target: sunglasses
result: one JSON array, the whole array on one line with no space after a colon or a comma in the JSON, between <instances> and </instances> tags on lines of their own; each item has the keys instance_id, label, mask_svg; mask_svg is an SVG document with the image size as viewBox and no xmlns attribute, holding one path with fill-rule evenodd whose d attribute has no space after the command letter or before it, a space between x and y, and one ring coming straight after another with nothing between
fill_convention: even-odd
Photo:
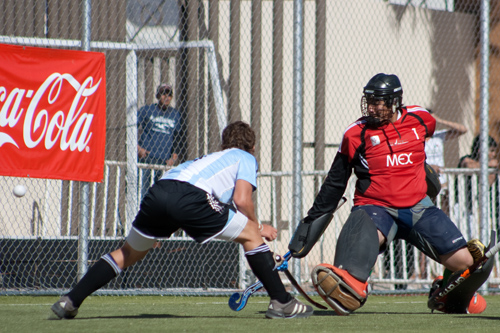
<instances>
[{"instance_id":1,"label":"sunglasses","mask_svg":"<svg viewBox=\"0 0 500 333\"><path fill-rule=\"evenodd\" d=\"M172 90L170 90L166 89L168 90L163 90L158 93L161 95L167 95L172 96Z\"/></svg>"}]
</instances>

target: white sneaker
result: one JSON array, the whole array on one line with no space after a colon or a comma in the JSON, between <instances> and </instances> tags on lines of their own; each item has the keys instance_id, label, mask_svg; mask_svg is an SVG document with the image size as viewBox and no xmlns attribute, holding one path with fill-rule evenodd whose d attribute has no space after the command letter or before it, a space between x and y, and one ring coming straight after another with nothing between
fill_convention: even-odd
<instances>
[{"instance_id":1,"label":"white sneaker","mask_svg":"<svg viewBox=\"0 0 500 333\"><path fill-rule=\"evenodd\" d=\"M73 302L71 300L68 296L62 296L57 302L52 305L51 309L59 318L60 319L71 319L75 317L76 316L78 312L78 308L73 306Z\"/></svg>"},{"instance_id":2,"label":"white sneaker","mask_svg":"<svg viewBox=\"0 0 500 333\"><path fill-rule=\"evenodd\" d=\"M292 318L307 318L313 314L313 310L312 306L306 305L294 298L287 303L283 304L276 300L271 300L268 309L266 313L266 317L271 319Z\"/></svg>"}]
</instances>

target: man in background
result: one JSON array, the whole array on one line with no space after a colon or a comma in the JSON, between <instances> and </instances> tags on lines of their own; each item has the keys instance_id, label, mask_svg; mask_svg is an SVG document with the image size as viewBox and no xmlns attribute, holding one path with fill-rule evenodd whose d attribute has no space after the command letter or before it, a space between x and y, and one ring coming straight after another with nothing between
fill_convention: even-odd
<instances>
[{"instance_id":1,"label":"man in background","mask_svg":"<svg viewBox=\"0 0 500 333\"><path fill-rule=\"evenodd\" d=\"M172 166L178 162L182 124L182 118L180 112L176 109L170 106L173 98L173 90L171 85L167 84L161 84L156 91L156 96L158 103L144 106L138 112L138 127L140 135L138 145L138 161L139 163L163 166ZM147 190L152 184L152 169L142 169L141 196L143 198ZM162 170L154 170L154 183L162 177Z\"/></svg>"},{"instance_id":2,"label":"man in background","mask_svg":"<svg viewBox=\"0 0 500 333\"><path fill-rule=\"evenodd\" d=\"M445 168L444 146L446 141L457 138L467 132L467 128L462 124L442 119L435 114L431 109L426 109L432 114L436 121L437 125L442 125L443 129L436 130L432 136L427 138L425 144L426 161L439 175L442 189L447 189L447 180L445 175L441 174L441 168Z\"/></svg>"}]
</instances>

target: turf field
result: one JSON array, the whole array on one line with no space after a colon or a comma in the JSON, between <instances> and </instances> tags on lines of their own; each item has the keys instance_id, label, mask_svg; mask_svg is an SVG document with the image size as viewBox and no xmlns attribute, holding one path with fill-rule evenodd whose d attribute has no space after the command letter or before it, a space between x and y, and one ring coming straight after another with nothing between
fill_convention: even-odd
<instances>
[{"instance_id":1,"label":"turf field","mask_svg":"<svg viewBox=\"0 0 500 333\"><path fill-rule=\"evenodd\" d=\"M87 299L80 309L79 315L74 320L48 320L50 313L50 306L59 298L44 296L0 296L0 332L192 332L315 332L452 332L500 332L500 295L498 296L485 296L488 303L487 310L480 315L448 315L439 313L431 314L426 307L426 296L370 296L366 304L353 315L345 317L336 316L332 310L317 310L312 317L305 319L273 320L265 319L264 313L267 307L268 299L264 297L251 297L246 307L240 312L235 312L229 309L226 297L210 297L110 296L93 296ZM322 302L318 296L313 299Z\"/></svg>"}]
</instances>

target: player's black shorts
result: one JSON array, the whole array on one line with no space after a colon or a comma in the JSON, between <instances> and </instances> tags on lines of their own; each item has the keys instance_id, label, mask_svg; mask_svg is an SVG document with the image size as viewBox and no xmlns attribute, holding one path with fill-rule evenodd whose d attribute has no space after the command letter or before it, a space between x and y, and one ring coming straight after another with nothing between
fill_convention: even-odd
<instances>
[{"instance_id":1,"label":"player's black shorts","mask_svg":"<svg viewBox=\"0 0 500 333\"><path fill-rule=\"evenodd\" d=\"M455 225L443 211L434 206L430 199L427 197L411 208L399 209L370 205L353 207L352 211L362 209L366 211L376 226L384 235L387 239L389 244L393 239L404 239L416 247L430 257L439 262L439 256L450 253L466 246L467 243L459 229Z\"/></svg>"},{"instance_id":2,"label":"player's black shorts","mask_svg":"<svg viewBox=\"0 0 500 333\"><path fill-rule=\"evenodd\" d=\"M222 230L228 221L228 216L231 206L222 203L206 192L188 183L171 180L160 180L151 187L141 202L140 209L133 223L134 227L141 232L146 235L158 238L168 238L173 233L179 229L183 229L187 234L195 240L200 243L216 234Z\"/></svg>"}]
</instances>

